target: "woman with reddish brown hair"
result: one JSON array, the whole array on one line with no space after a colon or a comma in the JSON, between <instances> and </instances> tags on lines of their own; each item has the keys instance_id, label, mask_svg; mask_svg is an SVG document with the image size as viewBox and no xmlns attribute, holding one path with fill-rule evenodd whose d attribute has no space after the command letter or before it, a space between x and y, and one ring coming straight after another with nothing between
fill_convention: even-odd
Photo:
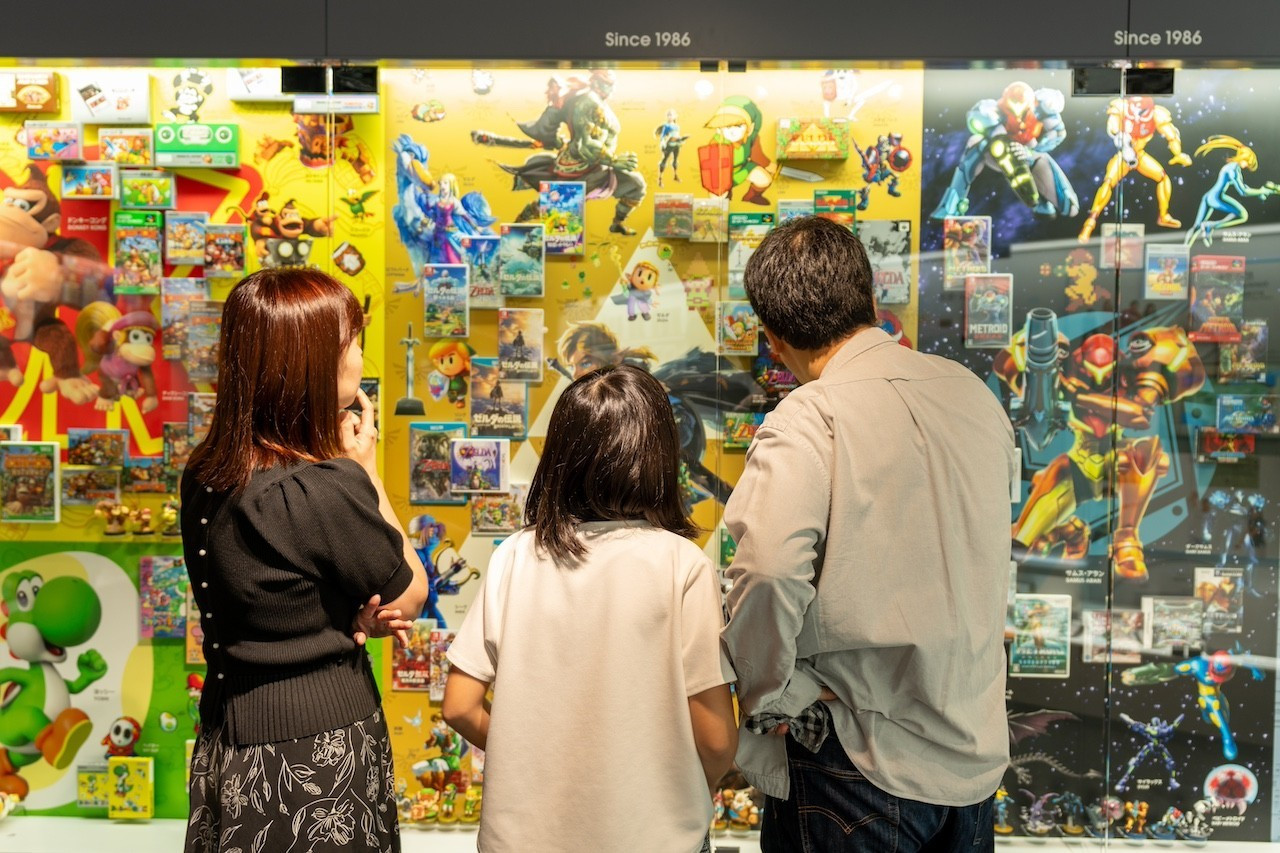
<instances>
[{"instance_id":1,"label":"woman with reddish brown hair","mask_svg":"<svg viewBox=\"0 0 1280 853\"><path fill-rule=\"evenodd\" d=\"M392 509L376 467L376 438L371 402L359 388L363 362L359 339L364 317L353 293L331 277L311 269L277 269L255 272L233 287L223 311L217 396L211 430L192 454L181 481L182 531L186 562L203 632L208 671L200 706L202 727L192 760L187 852L206 853L227 849L399 851L391 751L376 684L362 643L369 636L400 636L422 609L428 589L425 571ZM359 417L344 409L355 401L362 408Z\"/></svg>"}]
</instances>

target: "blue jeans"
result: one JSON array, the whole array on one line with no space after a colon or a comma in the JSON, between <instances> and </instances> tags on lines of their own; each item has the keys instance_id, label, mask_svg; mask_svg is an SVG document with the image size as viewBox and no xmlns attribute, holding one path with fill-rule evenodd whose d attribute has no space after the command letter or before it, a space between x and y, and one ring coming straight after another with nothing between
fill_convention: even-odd
<instances>
[{"instance_id":1,"label":"blue jeans","mask_svg":"<svg viewBox=\"0 0 1280 853\"><path fill-rule=\"evenodd\" d=\"M853 765L832 730L816 755L786 736L791 796L786 800L767 797L761 829L761 848L764 853L959 853L990 853L994 852L993 797L969 807L939 806L893 796L877 788Z\"/></svg>"}]
</instances>

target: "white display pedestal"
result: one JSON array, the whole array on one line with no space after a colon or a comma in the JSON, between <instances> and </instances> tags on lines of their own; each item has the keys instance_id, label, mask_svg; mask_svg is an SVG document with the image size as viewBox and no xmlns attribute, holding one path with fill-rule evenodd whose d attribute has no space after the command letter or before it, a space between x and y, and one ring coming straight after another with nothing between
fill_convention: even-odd
<instances>
[{"instance_id":1,"label":"white display pedestal","mask_svg":"<svg viewBox=\"0 0 1280 853\"><path fill-rule=\"evenodd\" d=\"M90 850L94 853L137 853L144 851L159 853L181 853L185 822L177 820L158 820L134 823L96 819L14 816L0 822L0 851L7 853L66 853L77 850ZM1209 842L1198 845L1181 842L1136 841L1112 839L1107 846L1102 840L1024 839L997 839L997 853L1026 853L1069 850L1108 850L1145 849L1204 850L1216 853L1261 853L1266 850L1280 850L1280 844ZM409 828L402 833L403 853L475 853L475 831L421 830ZM738 847L738 853L761 853L755 838L726 835L714 840L719 849Z\"/></svg>"}]
</instances>

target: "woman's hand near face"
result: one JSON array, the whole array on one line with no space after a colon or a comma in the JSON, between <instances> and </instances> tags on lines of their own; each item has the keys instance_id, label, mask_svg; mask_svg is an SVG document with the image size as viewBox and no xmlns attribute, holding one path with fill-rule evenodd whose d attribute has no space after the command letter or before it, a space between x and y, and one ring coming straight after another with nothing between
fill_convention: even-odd
<instances>
[{"instance_id":1,"label":"woman's hand near face","mask_svg":"<svg viewBox=\"0 0 1280 853\"><path fill-rule=\"evenodd\" d=\"M378 432L374 424L374 413L373 404L363 390L358 390L356 400L362 410L359 416L345 409L340 415L340 437L343 455L355 461L369 473L371 479L378 481L376 452Z\"/></svg>"},{"instance_id":2,"label":"woman's hand near face","mask_svg":"<svg viewBox=\"0 0 1280 853\"><path fill-rule=\"evenodd\" d=\"M415 576L409 587L393 602L387 602L384 608L367 604L362 612L364 621L353 626L353 631L370 636L386 636L385 630L395 633L404 627L402 623L417 618L428 596L429 586L423 565L393 508L377 469L376 445L378 432L373 423L373 403L361 389L355 397L362 413L358 416L344 410L340 426L340 437L343 456L357 462L367 473L377 493L379 511L386 523L400 533L405 561Z\"/></svg>"}]
</instances>

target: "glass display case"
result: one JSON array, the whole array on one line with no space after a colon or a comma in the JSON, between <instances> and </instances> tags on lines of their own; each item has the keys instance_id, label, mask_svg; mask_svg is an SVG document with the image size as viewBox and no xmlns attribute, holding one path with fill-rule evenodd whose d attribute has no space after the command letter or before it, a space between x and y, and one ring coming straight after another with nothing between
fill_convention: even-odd
<instances>
[{"instance_id":1,"label":"glass display case","mask_svg":"<svg viewBox=\"0 0 1280 853\"><path fill-rule=\"evenodd\" d=\"M0 674L0 692L40 671L69 685L63 713L82 744L56 761L6 748L0 790L22 793L32 814L185 817L185 762L196 730L203 668L174 519L176 480L207 419L215 386L221 301L241 274L263 267L317 265L350 286L365 308L366 388L379 407L383 478L432 577L433 596L407 652L372 643L402 785L402 822L440 825L439 791L483 788L483 758L439 719L445 649L474 596L496 542L516 529L555 398L574 377L604 363L640 364L664 382L682 434L682 492L710 559L724 570L734 549L720 519L756 427L796 381L770 354L740 283L746 259L772 225L798 215L827 215L857 231L873 261L880 324L904 346L963 362L987 383L1016 424L1023 476L1010 502L1008 723L1012 761L994 809L999 835L1258 841L1274 838L1277 618L1277 408L1267 331L1277 314L1280 70L1179 67L1166 94L1077 94L1072 69L1041 64L986 68L864 63L445 63L377 62L376 77L278 61L10 62L0 69L0 421L11 440L1 446L0 586L7 601L34 578L85 604L79 622L55 619L63 657L22 656ZM760 799L733 776L722 783L716 831L750 833L759 827ZM143 797L118 795L110 770L126 758L152 759ZM494 469L465 464L454 439L497 440ZM453 822L475 823L461 796Z\"/></svg>"}]
</instances>

